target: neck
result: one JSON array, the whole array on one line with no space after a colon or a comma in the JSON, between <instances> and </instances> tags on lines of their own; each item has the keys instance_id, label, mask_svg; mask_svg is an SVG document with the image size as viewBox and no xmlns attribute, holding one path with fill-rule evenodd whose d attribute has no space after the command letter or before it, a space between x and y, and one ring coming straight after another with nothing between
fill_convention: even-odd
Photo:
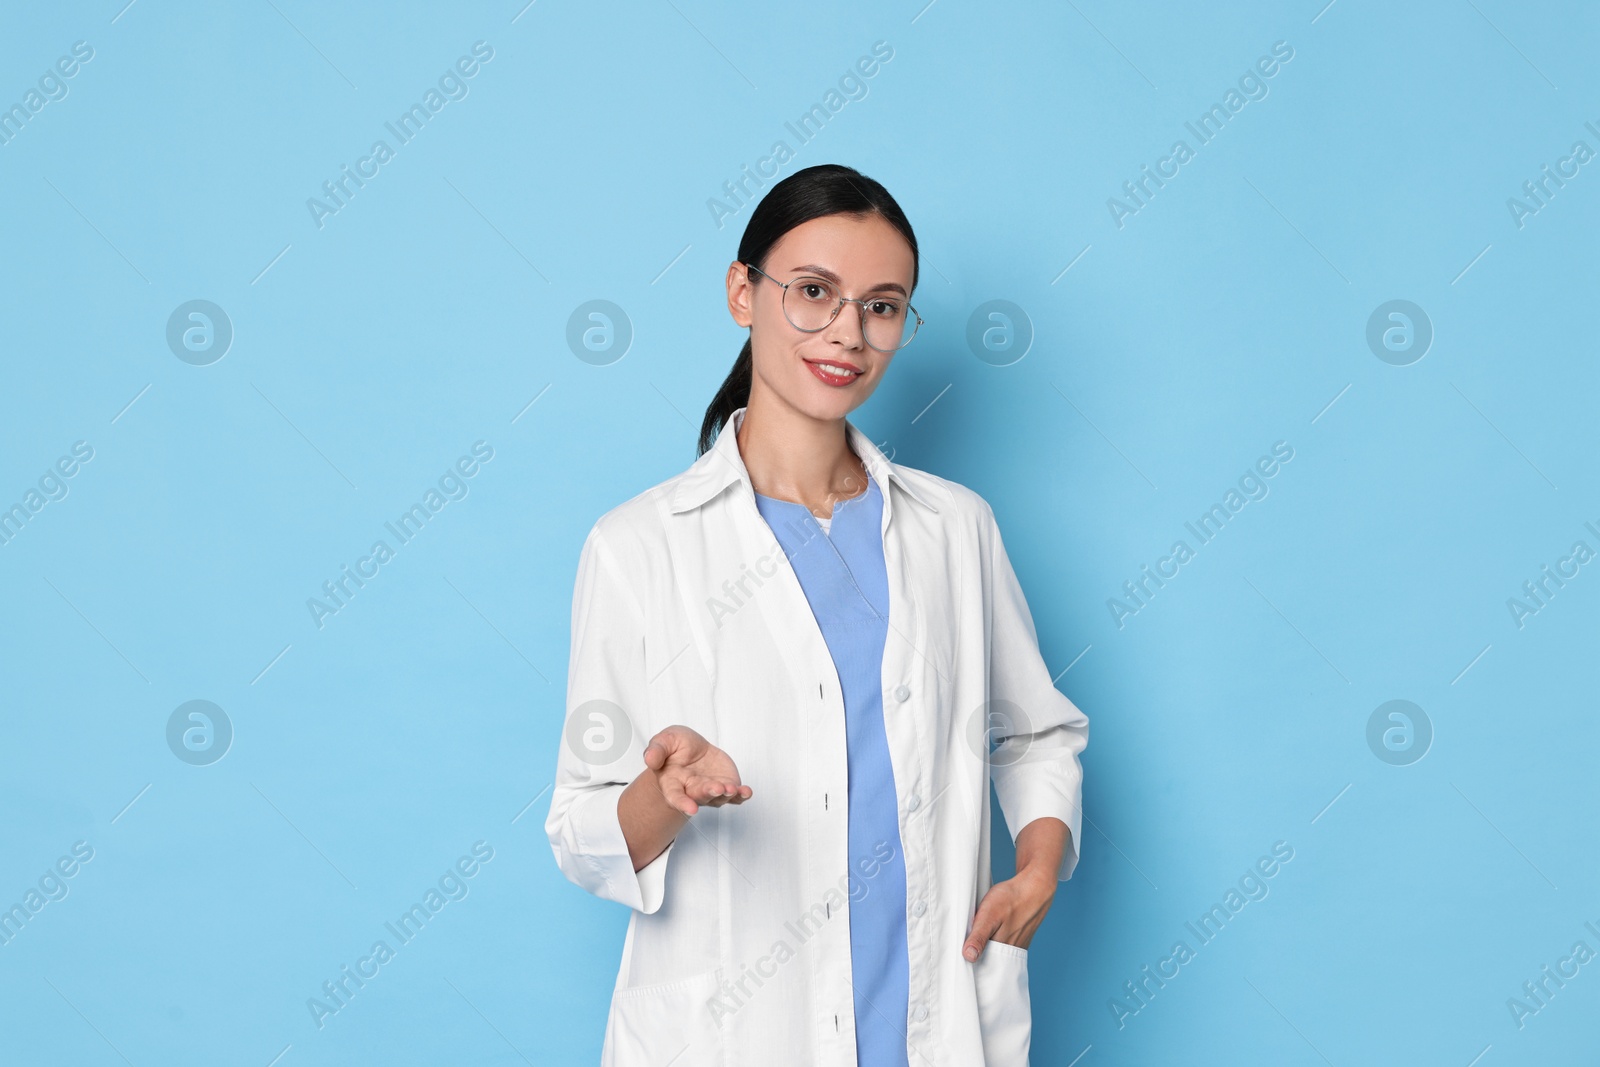
<instances>
[{"instance_id":1,"label":"neck","mask_svg":"<svg viewBox=\"0 0 1600 1067\"><path fill-rule=\"evenodd\" d=\"M763 495L803 504L813 512L829 517L834 502L859 496L867 487L865 467L849 447L846 419L816 419L785 404L765 390L754 389L736 436L740 452L754 490Z\"/></svg>"}]
</instances>

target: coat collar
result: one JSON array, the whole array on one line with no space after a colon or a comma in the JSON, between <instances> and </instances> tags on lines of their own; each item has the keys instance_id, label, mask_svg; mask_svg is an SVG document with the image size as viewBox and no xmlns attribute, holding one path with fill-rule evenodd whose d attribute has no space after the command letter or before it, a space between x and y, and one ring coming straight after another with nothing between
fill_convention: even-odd
<instances>
[{"instance_id":1,"label":"coat collar","mask_svg":"<svg viewBox=\"0 0 1600 1067\"><path fill-rule=\"evenodd\" d=\"M753 496L753 487L738 447L736 434L748 408L741 406L725 421L712 447L680 476L668 504L673 514L691 510L705 503L736 482L741 482ZM909 497L937 514L937 507L907 479L901 468L888 459L863 431L846 419L847 435L853 451L861 458L869 473L881 486L886 487L892 482Z\"/></svg>"}]
</instances>

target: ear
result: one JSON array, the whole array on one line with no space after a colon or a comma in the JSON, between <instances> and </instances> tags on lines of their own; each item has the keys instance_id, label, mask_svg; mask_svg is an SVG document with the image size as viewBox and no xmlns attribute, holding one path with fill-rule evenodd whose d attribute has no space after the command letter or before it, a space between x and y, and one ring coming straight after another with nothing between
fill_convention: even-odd
<instances>
[{"instance_id":1,"label":"ear","mask_svg":"<svg viewBox=\"0 0 1600 1067\"><path fill-rule=\"evenodd\" d=\"M750 274L744 264L735 260L728 268L726 283L730 315L739 326L747 328L751 326L753 319L752 301L753 287Z\"/></svg>"}]
</instances>

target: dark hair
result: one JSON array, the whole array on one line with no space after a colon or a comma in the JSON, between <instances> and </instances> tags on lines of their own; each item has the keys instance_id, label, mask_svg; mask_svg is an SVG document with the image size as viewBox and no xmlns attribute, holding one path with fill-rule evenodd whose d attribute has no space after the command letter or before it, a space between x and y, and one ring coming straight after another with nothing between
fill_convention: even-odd
<instances>
[{"instance_id":1,"label":"dark hair","mask_svg":"<svg viewBox=\"0 0 1600 1067\"><path fill-rule=\"evenodd\" d=\"M738 247L738 260L765 269L766 259L774 245L793 228L819 217L842 214L862 217L877 213L905 237L913 253L913 290L917 282L918 246L912 227L897 202L880 183L845 165L823 164L800 170L774 185L754 208ZM699 435L698 454L705 454L735 410L747 404L752 380L752 345L747 338L735 363L707 409ZM753 274L752 283L758 283L762 276Z\"/></svg>"}]
</instances>

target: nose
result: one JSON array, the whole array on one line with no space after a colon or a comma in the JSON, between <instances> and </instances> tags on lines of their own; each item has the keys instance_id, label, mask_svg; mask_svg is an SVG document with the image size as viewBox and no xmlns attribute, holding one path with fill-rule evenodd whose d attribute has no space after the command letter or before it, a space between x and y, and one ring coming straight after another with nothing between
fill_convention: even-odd
<instances>
[{"instance_id":1,"label":"nose","mask_svg":"<svg viewBox=\"0 0 1600 1067\"><path fill-rule=\"evenodd\" d=\"M847 301L840 308L824 333L825 339L831 342L838 343L847 349L853 351L861 349L864 345L864 309L861 305Z\"/></svg>"}]
</instances>

